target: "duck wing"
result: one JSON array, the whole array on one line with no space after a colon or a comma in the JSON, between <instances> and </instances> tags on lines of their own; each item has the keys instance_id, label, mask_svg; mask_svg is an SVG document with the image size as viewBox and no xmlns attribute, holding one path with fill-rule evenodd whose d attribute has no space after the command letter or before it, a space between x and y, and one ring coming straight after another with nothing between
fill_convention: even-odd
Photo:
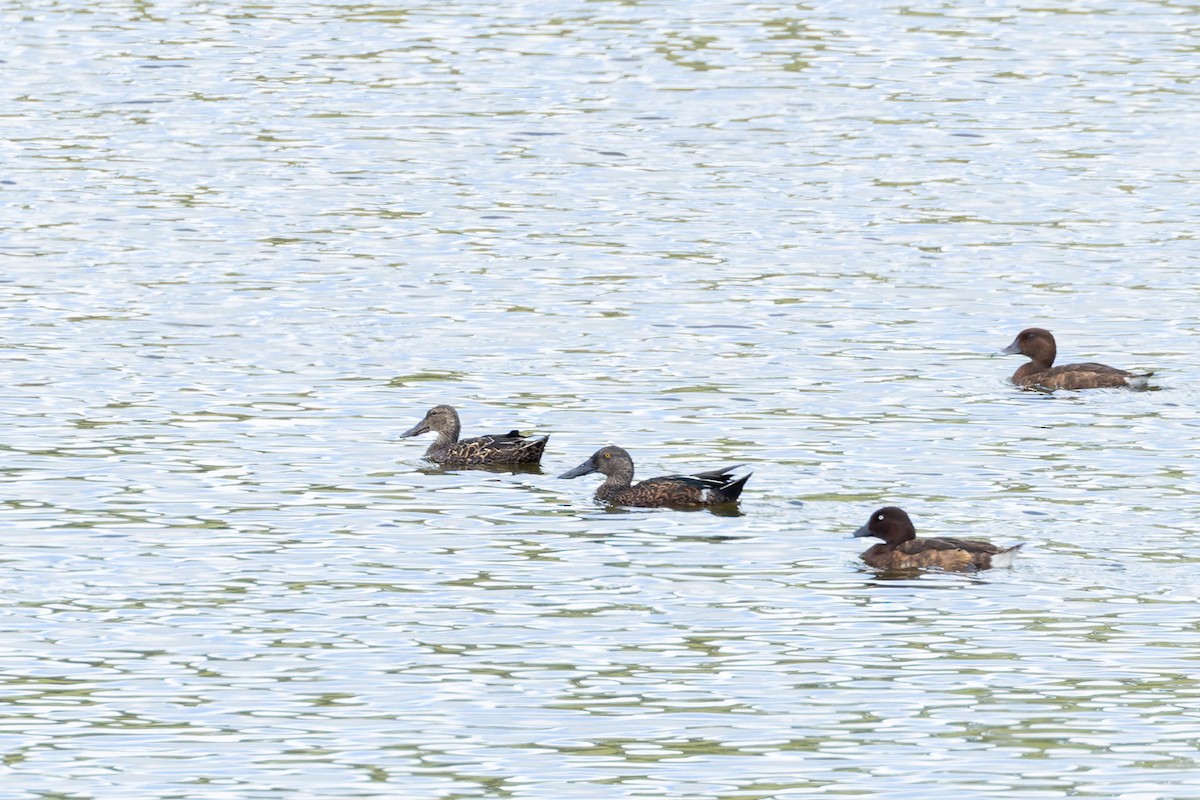
<instances>
[{"instance_id":1,"label":"duck wing","mask_svg":"<svg viewBox=\"0 0 1200 800\"><path fill-rule=\"evenodd\" d=\"M540 458L549 436L532 438L524 436L517 429L503 434L492 434L462 439L447 448L446 458L470 463L501 462L515 461L520 462L535 462Z\"/></svg>"},{"instance_id":2,"label":"duck wing","mask_svg":"<svg viewBox=\"0 0 1200 800\"><path fill-rule=\"evenodd\" d=\"M725 468L687 475L674 475L651 478L641 482L635 488L647 487L643 491L680 497L680 502L708 504L731 502L738 498L751 473L736 477L731 472L746 465L734 465Z\"/></svg>"},{"instance_id":3,"label":"duck wing","mask_svg":"<svg viewBox=\"0 0 1200 800\"><path fill-rule=\"evenodd\" d=\"M501 449L518 447L530 440L516 429L502 434L488 434L459 440L458 444L485 447L491 449Z\"/></svg>"},{"instance_id":4,"label":"duck wing","mask_svg":"<svg viewBox=\"0 0 1200 800\"><path fill-rule=\"evenodd\" d=\"M1073 389L1131 387L1139 388L1145 385L1152 373L1135 373L1094 362L1084 362L1059 366L1028 376L1025 382L1050 389Z\"/></svg>"},{"instance_id":5,"label":"duck wing","mask_svg":"<svg viewBox=\"0 0 1200 800\"><path fill-rule=\"evenodd\" d=\"M929 538L917 538L902 543L894 548L908 555L931 551L942 551L959 550L971 553L994 554L1002 552L1003 548L986 541L974 539L962 539L950 537L933 537Z\"/></svg>"}]
</instances>

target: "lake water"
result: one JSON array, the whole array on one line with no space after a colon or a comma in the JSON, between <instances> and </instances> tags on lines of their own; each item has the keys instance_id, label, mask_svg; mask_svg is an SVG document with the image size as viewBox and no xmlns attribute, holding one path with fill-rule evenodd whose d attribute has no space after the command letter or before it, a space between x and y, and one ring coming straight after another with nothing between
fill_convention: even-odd
<instances>
[{"instance_id":1,"label":"lake water","mask_svg":"<svg viewBox=\"0 0 1200 800\"><path fill-rule=\"evenodd\" d=\"M617 798L1200 798L1200 528L1194 500L1200 477L1198 30L1194 5L1116 0L1079 4L612 2L213 5L5 2L0 193L3 504L0 508L0 799ZM598 478L554 479L606 443L630 449L641 477L745 462L754 471L737 514L607 510L591 502ZM863 568L852 532L883 504L905 506L922 532L1025 544L1014 570L890 579ZM433 403L457 405L467 434L519 429L552 434L541 472L439 471L420 459L429 439L398 439ZM1035 323L1057 334L1061 358L1156 370L1155 391L1046 395L1016 391L1005 380L1022 361L993 354Z\"/></svg>"}]
</instances>

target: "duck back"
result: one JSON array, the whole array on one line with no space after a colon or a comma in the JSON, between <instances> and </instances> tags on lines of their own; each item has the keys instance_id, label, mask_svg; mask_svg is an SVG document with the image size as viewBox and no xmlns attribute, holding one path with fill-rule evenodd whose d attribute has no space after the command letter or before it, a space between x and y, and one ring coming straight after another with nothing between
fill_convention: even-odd
<instances>
[{"instance_id":1,"label":"duck back","mask_svg":"<svg viewBox=\"0 0 1200 800\"><path fill-rule=\"evenodd\" d=\"M890 570L902 570L935 567L948 571L968 571L1011 566L1013 557L1022 544L1009 548L1003 548L982 540L937 537L933 538L917 538L905 541L892 547L885 543L875 545L867 550L861 558L872 568Z\"/></svg>"},{"instance_id":2,"label":"duck back","mask_svg":"<svg viewBox=\"0 0 1200 800\"><path fill-rule=\"evenodd\" d=\"M1060 366L1038 371L1031 371L1013 376L1013 382L1018 385L1028 387L1039 387L1054 390L1088 389L1093 388L1143 388L1153 373L1138 374L1095 362L1087 362Z\"/></svg>"},{"instance_id":3,"label":"duck back","mask_svg":"<svg viewBox=\"0 0 1200 800\"><path fill-rule=\"evenodd\" d=\"M531 464L540 462L549 436L529 438L514 430L504 434L486 435L464 439L441 446L433 445L426 454L428 458L442 464L467 466L497 464Z\"/></svg>"},{"instance_id":4,"label":"duck back","mask_svg":"<svg viewBox=\"0 0 1200 800\"><path fill-rule=\"evenodd\" d=\"M613 492L611 497L596 493L599 499L627 506L644 507L675 506L680 507L701 507L736 502L751 473L735 478L730 474L737 466L720 469L691 475L667 476L649 479Z\"/></svg>"}]
</instances>

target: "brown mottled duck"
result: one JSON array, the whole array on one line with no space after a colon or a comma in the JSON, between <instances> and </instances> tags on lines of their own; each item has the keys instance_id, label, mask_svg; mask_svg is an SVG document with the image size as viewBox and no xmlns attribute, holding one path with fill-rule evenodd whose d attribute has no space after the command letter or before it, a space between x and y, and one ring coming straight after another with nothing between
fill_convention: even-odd
<instances>
[{"instance_id":1,"label":"brown mottled duck","mask_svg":"<svg viewBox=\"0 0 1200 800\"><path fill-rule=\"evenodd\" d=\"M529 438L514 430L504 434L496 434L464 439L460 439L461 425L457 412L450 405L437 405L429 410L420 422L399 436L403 438L416 436L431 431L437 432L437 438L426 451L425 457L437 463L448 466L465 467L516 464L534 464L539 463L548 440L548 436Z\"/></svg>"},{"instance_id":2,"label":"brown mottled duck","mask_svg":"<svg viewBox=\"0 0 1200 800\"><path fill-rule=\"evenodd\" d=\"M606 481L596 490L595 499L618 505L641 507L660 507L695 508L736 502L750 475L734 477L730 473L740 465L689 475L675 475L651 478L632 485L634 466L630 454L620 447L610 446L600 449L580 465L558 476L567 479L598 472L606 476Z\"/></svg>"}]
</instances>

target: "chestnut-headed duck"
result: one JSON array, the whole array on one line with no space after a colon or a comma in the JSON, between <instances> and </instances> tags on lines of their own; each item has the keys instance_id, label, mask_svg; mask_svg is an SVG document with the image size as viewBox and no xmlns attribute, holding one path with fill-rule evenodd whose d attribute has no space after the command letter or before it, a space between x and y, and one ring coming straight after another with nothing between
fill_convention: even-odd
<instances>
[{"instance_id":1,"label":"chestnut-headed duck","mask_svg":"<svg viewBox=\"0 0 1200 800\"><path fill-rule=\"evenodd\" d=\"M1021 366L1012 376L1011 380L1016 386L1048 390L1128 387L1133 388L1144 388L1152 372L1134 373L1097 363L1078 363L1052 367L1056 354L1056 342L1051 333L1045 329L1033 327L1021 331L1010 345L1001 352L1005 354L1020 354L1029 357L1030 362Z\"/></svg>"},{"instance_id":2,"label":"chestnut-headed duck","mask_svg":"<svg viewBox=\"0 0 1200 800\"><path fill-rule=\"evenodd\" d=\"M881 508L873 512L868 522L854 532L853 537L876 537L884 540L863 553L862 558L870 568L885 570L906 570L930 567L936 567L948 571L969 571L1012 566L1013 557L1022 544L1004 549L983 540L941 537L933 538L917 538L914 526L907 513L898 507L890 506Z\"/></svg>"}]
</instances>

